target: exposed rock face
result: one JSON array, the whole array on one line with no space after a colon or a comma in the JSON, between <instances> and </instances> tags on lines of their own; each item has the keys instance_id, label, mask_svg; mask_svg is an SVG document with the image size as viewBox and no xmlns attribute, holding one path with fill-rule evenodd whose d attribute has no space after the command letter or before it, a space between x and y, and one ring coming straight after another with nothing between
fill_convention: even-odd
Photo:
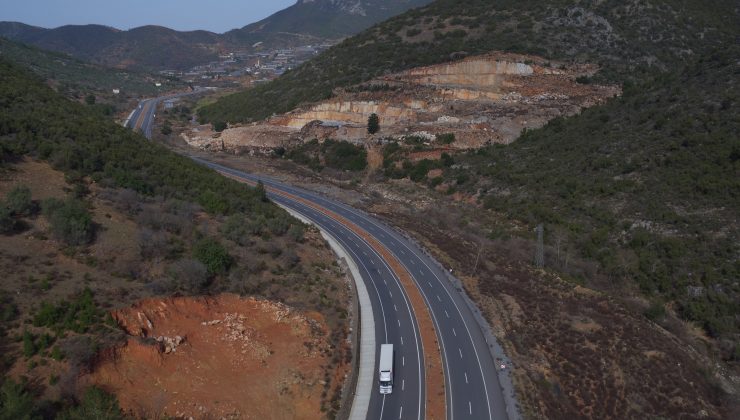
<instances>
[{"instance_id":1,"label":"exposed rock face","mask_svg":"<svg viewBox=\"0 0 740 420\"><path fill-rule=\"evenodd\" d=\"M486 57L468 59L455 63L417 68L404 73L394 78L411 83L421 84L466 86L476 88L496 88L507 75L522 76L528 76L534 73L533 67L525 63L491 59Z\"/></svg>"},{"instance_id":2,"label":"exposed rock face","mask_svg":"<svg viewBox=\"0 0 740 420\"><path fill-rule=\"evenodd\" d=\"M310 122L315 120L354 124L367 124L368 117L374 113L379 115L381 125L391 125L403 122L413 122L416 114L412 109L401 106L395 106L385 102L367 101L355 101L328 102L319 104L313 107L309 111L289 116L283 120L277 119L274 123L300 129Z\"/></svg>"},{"instance_id":3,"label":"exposed rock face","mask_svg":"<svg viewBox=\"0 0 740 420\"><path fill-rule=\"evenodd\" d=\"M342 126L364 126L370 114L379 114L383 134L400 135L413 131L425 130L436 133L453 131L459 140L457 147L477 147L490 142L508 143L517 137L523 128L539 127L554 117L573 114L585 107L591 106L619 93L619 87L578 84L576 77L592 75L597 70L597 66L587 65L569 66L544 60L538 57L504 53L469 58L456 62L418 68L381 78L371 83L366 91L342 94L336 99L321 103L301 111L296 111L274 119L270 123L300 129L310 121L319 120ZM346 140L358 140L350 137Z\"/></svg>"},{"instance_id":4,"label":"exposed rock face","mask_svg":"<svg viewBox=\"0 0 740 420\"><path fill-rule=\"evenodd\" d=\"M467 58L456 62L417 68L383 77L361 86L338 93L335 98L273 118L256 126L228 129L222 135L222 144L215 140L207 140L208 147L236 148L240 145L252 147L273 147L277 143L284 143L290 139L334 138L357 142L367 139L366 125L368 117L375 112L380 118L381 136L402 136L413 132L454 133L456 140L452 147L471 148L493 143L509 143L518 137L524 128L538 128L555 117L572 115L584 108L592 106L620 93L620 87L578 83L576 78L592 76L599 68L587 64L571 65L548 61L539 57L505 53L492 53L487 55Z\"/></svg>"}]
</instances>

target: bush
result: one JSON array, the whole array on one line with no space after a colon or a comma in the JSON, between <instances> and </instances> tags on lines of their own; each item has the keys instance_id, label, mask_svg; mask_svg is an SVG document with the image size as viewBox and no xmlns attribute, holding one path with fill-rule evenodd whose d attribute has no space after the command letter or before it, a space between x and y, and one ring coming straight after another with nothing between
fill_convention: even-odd
<instances>
[{"instance_id":1,"label":"bush","mask_svg":"<svg viewBox=\"0 0 740 420\"><path fill-rule=\"evenodd\" d=\"M37 348L35 343L34 336L26 329L23 333L22 339L23 343L23 355L27 358L34 356L37 352Z\"/></svg>"},{"instance_id":2,"label":"bush","mask_svg":"<svg viewBox=\"0 0 740 420\"><path fill-rule=\"evenodd\" d=\"M22 385L15 382L11 379L6 379L0 388L0 420L28 420L41 418L36 413L32 396L26 390Z\"/></svg>"},{"instance_id":3,"label":"bush","mask_svg":"<svg viewBox=\"0 0 740 420\"><path fill-rule=\"evenodd\" d=\"M56 199L49 199L43 202L43 212L51 224L51 229L54 236L69 245L85 245L90 243L94 239L95 229L92 218L83 201L73 198L69 198L64 201Z\"/></svg>"},{"instance_id":4,"label":"bush","mask_svg":"<svg viewBox=\"0 0 740 420\"><path fill-rule=\"evenodd\" d=\"M455 137L454 133L446 133L442 134L438 134L436 138L440 143L445 144L450 144L454 142L455 141Z\"/></svg>"},{"instance_id":5,"label":"bush","mask_svg":"<svg viewBox=\"0 0 740 420\"><path fill-rule=\"evenodd\" d=\"M166 121L162 126L161 129L161 133L166 136L172 133L172 128L169 122Z\"/></svg>"},{"instance_id":6,"label":"bush","mask_svg":"<svg viewBox=\"0 0 740 420\"><path fill-rule=\"evenodd\" d=\"M188 259L183 259L172 264L169 268L168 273L172 280L174 285L179 289L194 293L203 291L208 284L209 275L208 270L204 264L199 261Z\"/></svg>"},{"instance_id":7,"label":"bush","mask_svg":"<svg viewBox=\"0 0 740 420\"><path fill-rule=\"evenodd\" d=\"M72 299L62 301L57 304L53 304L46 302L42 302L40 307L33 317L33 325L37 327L47 327L59 333L69 330L79 333L87 332L90 328L100 320L100 312L95 304L92 291L87 287L84 291Z\"/></svg>"},{"instance_id":8,"label":"bush","mask_svg":"<svg viewBox=\"0 0 740 420\"><path fill-rule=\"evenodd\" d=\"M345 141L326 140L321 147L324 154L326 166L340 170L357 171L363 171L367 165L367 152L363 146L357 146Z\"/></svg>"},{"instance_id":9,"label":"bush","mask_svg":"<svg viewBox=\"0 0 740 420\"><path fill-rule=\"evenodd\" d=\"M666 313L664 304L656 301L652 303L646 311L645 309L644 315L650 320L655 322L659 321L664 318Z\"/></svg>"},{"instance_id":10,"label":"bush","mask_svg":"<svg viewBox=\"0 0 740 420\"><path fill-rule=\"evenodd\" d=\"M305 228L303 224L292 224L288 230L287 235L292 239L297 242L303 242L305 234Z\"/></svg>"},{"instance_id":11,"label":"bush","mask_svg":"<svg viewBox=\"0 0 740 420\"><path fill-rule=\"evenodd\" d=\"M97 387L93 386L86 390L78 406L67 409L56 418L60 420L96 420L100 419L111 420L123 420L124 416L120 408L116 397Z\"/></svg>"},{"instance_id":12,"label":"bush","mask_svg":"<svg viewBox=\"0 0 740 420\"><path fill-rule=\"evenodd\" d=\"M18 226L18 221L14 218L11 210L7 206L0 202L0 233L7 234L11 233L17 230Z\"/></svg>"},{"instance_id":13,"label":"bush","mask_svg":"<svg viewBox=\"0 0 740 420\"><path fill-rule=\"evenodd\" d=\"M217 240L206 238L198 241L193 248L193 256L207 268L208 273L213 274L219 274L227 272L231 266L233 262L232 258L225 249Z\"/></svg>"},{"instance_id":14,"label":"bush","mask_svg":"<svg viewBox=\"0 0 740 420\"><path fill-rule=\"evenodd\" d=\"M88 368L93 360L98 351L98 345L91 337L84 335L78 335L66 338L61 342L60 346L65 359L74 367Z\"/></svg>"},{"instance_id":15,"label":"bush","mask_svg":"<svg viewBox=\"0 0 740 420\"><path fill-rule=\"evenodd\" d=\"M32 213L33 209L33 205L30 188L24 185L20 185L15 187L7 194L5 202L6 205L11 212L16 215L28 215Z\"/></svg>"}]
</instances>

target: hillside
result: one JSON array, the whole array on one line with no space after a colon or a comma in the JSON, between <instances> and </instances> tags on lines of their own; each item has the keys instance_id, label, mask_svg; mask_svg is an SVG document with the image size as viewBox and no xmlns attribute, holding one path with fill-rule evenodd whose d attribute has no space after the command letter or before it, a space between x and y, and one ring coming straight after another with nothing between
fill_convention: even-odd
<instances>
[{"instance_id":1,"label":"hillside","mask_svg":"<svg viewBox=\"0 0 740 420\"><path fill-rule=\"evenodd\" d=\"M598 263L598 269L608 289L636 288L653 299L657 312L650 315L660 320L666 307L703 327L710 336L724 340L723 358L740 360L739 324L740 290L736 281L740 273L737 257L740 234L737 224L740 207L740 92L736 49L709 54L679 74L656 77L643 83L627 85L621 98L587 110L575 117L555 119L541 129L528 131L509 146L491 146L455 157L455 166L445 169L439 182L452 191L475 197L483 207L529 226L545 223L546 241L554 251L547 264L585 282L590 275L568 264L568 252Z\"/></svg>"},{"instance_id":2,"label":"hillside","mask_svg":"<svg viewBox=\"0 0 740 420\"><path fill-rule=\"evenodd\" d=\"M85 62L65 54L48 51L5 39L0 37L0 54L7 59L32 70L63 95L74 100L81 100L91 94L105 102L129 106L129 100L141 97L150 97L169 90L185 87L182 83L163 80L148 73L110 68ZM163 82L163 86L155 87L155 81ZM120 94L113 94L113 89L118 89Z\"/></svg>"},{"instance_id":3,"label":"hillside","mask_svg":"<svg viewBox=\"0 0 740 420\"><path fill-rule=\"evenodd\" d=\"M489 146L443 160L415 159L412 153L425 153L425 145L390 144L383 151L384 178L408 178L430 188L486 208L501 218L501 224L479 226L492 240L517 236L532 239L531 229L542 222L545 226L548 266L576 281L617 293L633 291L649 298L652 305L646 316L660 321L668 311L700 326L717 344L715 355L733 363L740 359L740 344L737 339L740 290L735 280L739 275L737 216L740 212L740 155L737 68L738 11L732 2L718 2L709 10L697 1L655 0L636 2L601 1L597 2L488 1L458 2L439 0L424 8L403 14L348 40L274 82L224 98L200 111L201 119L233 122L258 120L341 92L337 89L399 70L494 50L537 54L553 60L598 64L602 69L592 77L579 78L579 83L616 82L623 84L623 95L568 118L556 118L542 128L527 131L510 145Z\"/></svg>"},{"instance_id":4,"label":"hillside","mask_svg":"<svg viewBox=\"0 0 740 420\"><path fill-rule=\"evenodd\" d=\"M241 40L262 41L278 34L298 34L304 36L335 39L355 34L375 24L413 8L428 4L433 0L298 0L296 4L278 12L262 20L246 26L240 29L231 31L225 34Z\"/></svg>"},{"instance_id":5,"label":"hillside","mask_svg":"<svg viewBox=\"0 0 740 420\"><path fill-rule=\"evenodd\" d=\"M462 2L450 0L438 0L425 7L409 11L350 38L297 69L287 73L277 80L248 91L228 96L201 111L201 119L235 122L257 121L275 113L287 112L302 103L325 99L331 96L334 88L353 85L390 72L448 61L468 55L480 54L496 50L535 54L546 58L600 64L603 68L599 77L607 80L641 79L644 72L654 70L670 70L696 57L702 50L734 39L730 33L737 25L737 13L731 0L717 1L711 9L697 0L597 1L564 1L550 2L540 1L478 0Z\"/></svg>"},{"instance_id":6,"label":"hillside","mask_svg":"<svg viewBox=\"0 0 740 420\"><path fill-rule=\"evenodd\" d=\"M157 26L146 26L124 31L101 25L68 25L52 29L39 28L15 22L0 22L0 36L49 50L65 53L86 61L111 67L150 69L184 69L216 59L224 44L219 34L204 31L180 32Z\"/></svg>"},{"instance_id":7,"label":"hillside","mask_svg":"<svg viewBox=\"0 0 740 420\"><path fill-rule=\"evenodd\" d=\"M173 69L184 70L217 59L220 52L237 49L250 49L253 44L262 41L263 47L274 48L314 44L355 34L374 24L412 8L427 4L432 0L324 0L314 1L300 0L294 5L276 13L261 21L221 34L205 31L178 31L158 26L143 26L124 31L101 25L67 25L51 29L36 27L17 22L0 22L0 36L49 50L65 53L84 60L111 67L132 68L155 70Z\"/></svg>"},{"instance_id":8,"label":"hillside","mask_svg":"<svg viewBox=\"0 0 740 420\"><path fill-rule=\"evenodd\" d=\"M105 418L123 418L116 399L91 385L99 384L120 399L121 408L146 418L181 415L182 409L164 408L162 400L188 399L190 411L198 401L210 411L237 409L258 411L254 403L247 405L236 395L241 386L255 386L254 377L272 378L274 388L290 380L296 391L286 393L280 406L288 418L296 395L314 411L331 418L338 407L346 363L331 362L337 373L326 369L330 355L345 361L347 287L344 274L318 232L295 220L268 200L263 190L232 181L100 116L93 107L67 100L27 70L0 57L0 266L4 276L0 289L0 371L3 375L0 396L0 418L95 418L89 412L105 412ZM197 306L204 321L224 316L217 307L227 305L243 332L258 317L273 319L275 311L289 311L306 326L305 312L316 316L310 337L286 343L286 326L275 324L270 333L279 337L260 343L262 361L243 361L255 374L236 377L243 384L226 390L235 396L220 394L216 408L211 397L172 390L142 395L119 370L93 377L97 363L132 362L136 368L154 377L159 362L172 356L156 331L129 332L131 325L111 316L111 310L129 307L150 296L210 296L180 301ZM198 347L208 344L194 340L176 353L186 359L168 360L173 366L185 360L193 366L205 365L211 357L234 361L232 353L218 355L224 348L212 348L198 354ZM325 347L325 359L301 374L300 368L274 369L296 358L305 341ZM205 369L198 379L206 390L224 378L217 369ZM181 331L192 326L192 321L174 316L167 320ZM324 373L324 381L296 382L294 375L315 376ZM281 359L273 358L273 346L282 346ZM220 371L234 372L231 362ZM252 296L243 300L227 293ZM307 286L301 279L316 278ZM204 415L204 408L189 415ZM269 365L275 370L259 374ZM217 327L208 332L217 336ZM183 341L167 338L178 345Z\"/></svg>"}]
</instances>

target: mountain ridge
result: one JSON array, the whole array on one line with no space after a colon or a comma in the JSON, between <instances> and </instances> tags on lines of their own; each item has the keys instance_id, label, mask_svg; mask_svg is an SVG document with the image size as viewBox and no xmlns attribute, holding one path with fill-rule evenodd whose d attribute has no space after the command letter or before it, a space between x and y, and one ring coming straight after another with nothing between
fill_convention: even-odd
<instances>
[{"instance_id":1,"label":"mountain ridge","mask_svg":"<svg viewBox=\"0 0 740 420\"><path fill-rule=\"evenodd\" d=\"M162 26L148 25L123 30L108 26L95 24L79 25L66 25L49 29L17 22L0 21L0 36L49 50L66 53L81 59L111 67L136 68L151 70L177 69L182 70L217 59L220 52L232 49L248 49L258 42L262 42L266 48L281 48L342 38L357 32L409 8L425 4L432 0L317 0L313 1L301 1L262 20L221 34L204 30L179 31Z\"/></svg>"}]
</instances>

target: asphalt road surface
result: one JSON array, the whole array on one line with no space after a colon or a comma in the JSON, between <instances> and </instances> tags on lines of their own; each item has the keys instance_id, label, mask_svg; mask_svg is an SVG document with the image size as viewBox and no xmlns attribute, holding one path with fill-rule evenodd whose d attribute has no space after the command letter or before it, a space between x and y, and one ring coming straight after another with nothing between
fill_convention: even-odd
<instances>
[{"instance_id":1,"label":"asphalt road surface","mask_svg":"<svg viewBox=\"0 0 740 420\"><path fill-rule=\"evenodd\" d=\"M486 340L473 314L461 294L448 279L448 273L414 242L376 218L356 209L312 192L280 183L267 177L254 175L195 158L200 163L234 177L253 182L261 181L271 190L269 194L271 199L304 215L330 234L347 249L360 271L371 297L375 324L376 344L393 343L395 352L395 366L394 389L392 394L381 395L377 389L379 349L376 353L374 387L368 412L368 419L424 419L426 397L424 378L423 349L414 311L398 279L389 266L371 246L350 229L314 208L279 193L284 192L342 216L373 237L389 250L410 273L422 294L431 313L440 345L445 379L447 419L508 419L504 393ZM132 114L126 126L139 129L150 139L154 114L160 101L199 92L195 91L145 100Z\"/></svg>"},{"instance_id":2,"label":"asphalt road surface","mask_svg":"<svg viewBox=\"0 0 740 420\"><path fill-rule=\"evenodd\" d=\"M373 393L368 413L368 419L424 419L425 398L423 352L415 314L399 281L387 264L360 236L316 209L292 198L279 194L285 192L342 216L370 234L391 252L412 275L430 309L440 344L446 384L447 419L507 419L503 392L488 345L475 318L460 293L448 280L446 271L413 242L394 229L368 214L315 193L283 184L269 178L249 174L200 159L195 160L228 175L252 182L262 181L268 188L271 199L304 215L335 237L350 253L360 270L371 297L376 327L376 344L393 343L395 348L395 380L393 393L385 396L379 394L377 368L379 351L376 352L376 364Z\"/></svg>"},{"instance_id":3,"label":"asphalt road surface","mask_svg":"<svg viewBox=\"0 0 740 420\"><path fill-rule=\"evenodd\" d=\"M136 108L125 123L125 127L135 130L141 130L144 136L151 140L152 134L152 128L157 108L162 101L195 94L201 93L206 89L197 89L192 91L180 93L154 98L141 100Z\"/></svg>"}]
</instances>

